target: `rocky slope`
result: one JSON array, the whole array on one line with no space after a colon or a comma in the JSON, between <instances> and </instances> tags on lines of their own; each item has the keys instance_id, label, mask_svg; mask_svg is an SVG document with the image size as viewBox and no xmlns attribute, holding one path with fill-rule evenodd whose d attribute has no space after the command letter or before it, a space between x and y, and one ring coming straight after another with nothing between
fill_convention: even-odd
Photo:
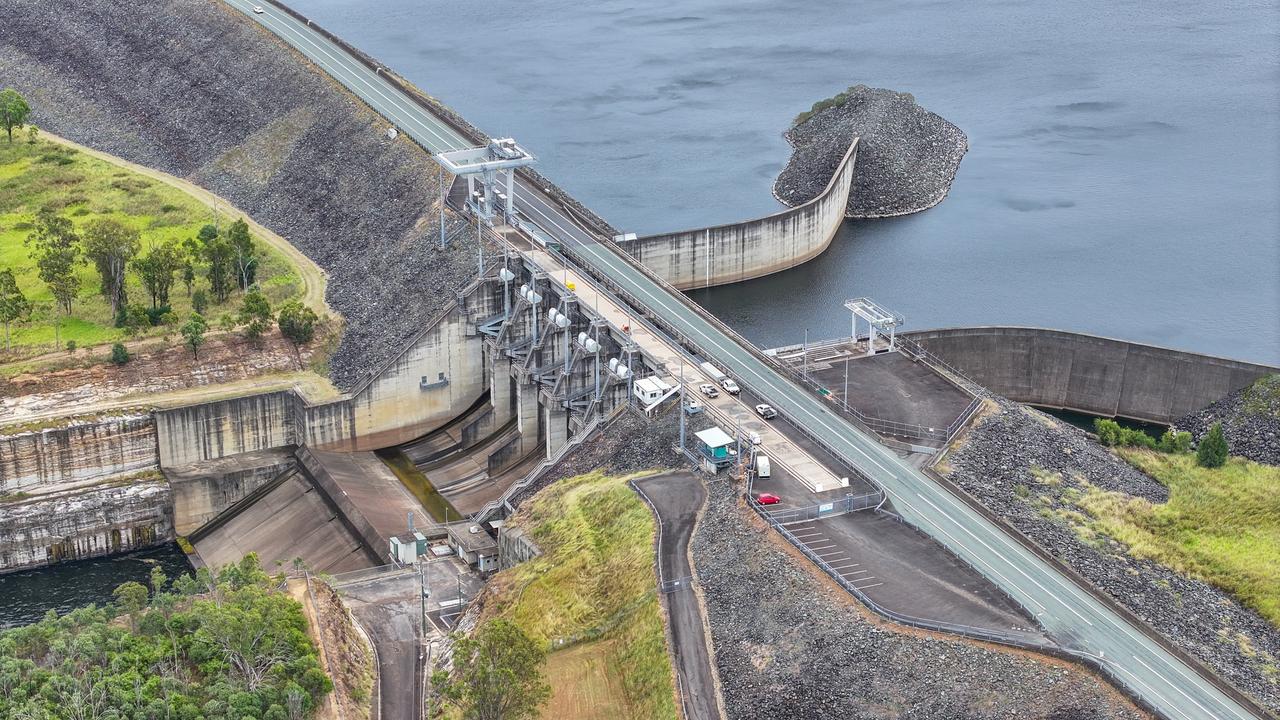
<instances>
[{"instance_id":1,"label":"rocky slope","mask_svg":"<svg viewBox=\"0 0 1280 720\"><path fill-rule=\"evenodd\" d=\"M951 467L948 477L1014 526L1090 580L1175 643L1275 711L1280 709L1280 632L1252 610L1245 608L1220 589L1177 573L1158 563L1131 558L1119 543L1081 530L1081 509L1075 501L1087 484L1160 503L1167 499L1167 489L1091 440L1084 432L1025 406L1002 400L999 412L982 419L948 461Z\"/></svg>"},{"instance_id":2,"label":"rocky slope","mask_svg":"<svg viewBox=\"0 0 1280 720\"><path fill-rule=\"evenodd\" d=\"M900 632L870 620L845 592L813 575L817 570L784 549L783 540L737 502L733 485L714 482L710 487L708 505L692 544L692 554L702 585L729 718L820 719L907 717L919 719L1040 718L1136 718L1142 716L1098 679L1075 666L914 632Z\"/></svg>"},{"instance_id":3,"label":"rocky slope","mask_svg":"<svg viewBox=\"0 0 1280 720\"><path fill-rule=\"evenodd\" d=\"M857 169L847 211L847 217L889 217L917 212L934 206L946 196L968 146L965 134L953 124L918 105L910 94L859 85L815 106L830 105L810 114L784 135L793 146L793 154L775 182L774 195L782 202L793 207L814 198L825 188L853 138L860 137Z\"/></svg>"},{"instance_id":4,"label":"rocky slope","mask_svg":"<svg viewBox=\"0 0 1280 720\"><path fill-rule=\"evenodd\" d=\"M219 2L184 0L141 6L104 0L52 4L29 0L14 0L6 5L4 27L0 34L0 79L23 94L34 109L31 121L65 137L192 181L222 196L300 248L329 274L328 301L347 321L344 338L330 365L332 378L341 387L350 387L400 350L406 337L446 303L474 273L475 239L464 225L449 249L438 250L435 208L438 169L427 154L403 137L387 140L385 122L280 42Z\"/></svg>"},{"instance_id":5,"label":"rocky slope","mask_svg":"<svg viewBox=\"0 0 1280 720\"><path fill-rule=\"evenodd\" d=\"M1208 407L1177 420L1174 424L1178 429L1190 432L1198 442L1214 423L1221 422L1231 454L1272 465L1280 465L1280 374L1273 374L1260 379L1250 386L1235 392Z\"/></svg>"}]
</instances>

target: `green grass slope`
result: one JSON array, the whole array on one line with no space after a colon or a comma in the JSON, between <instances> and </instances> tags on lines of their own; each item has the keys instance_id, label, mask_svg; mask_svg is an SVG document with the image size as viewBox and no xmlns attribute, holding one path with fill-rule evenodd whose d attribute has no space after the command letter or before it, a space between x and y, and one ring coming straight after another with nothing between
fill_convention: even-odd
<instances>
[{"instance_id":1,"label":"green grass slope","mask_svg":"<svg viewBox=\"0 0 1280 720\"><path fill-rule=\"evenodd\" d=\"M1280 468L1232 457L1223 468L1209 469L1198 466L1193 455L1155 453L1144 449L1118 448L1120 456L1169 487L1169 501L1160 505L1091 487L1079 503L1089 514L1097 530L1128 545L1131 555L1153 559L1182 573L1204 580L1227 591L1280 627L1280 492Z\"/></svg>"},{"instance_id":2,"label":"green grass slope","mask_svg":"<svg viewBox=\"0 0 1280 720\"><path fill-rule=\"evenodd\" d=\"M90 220L112 218L140 231L143 255L153 243L194 237L201 226L219 221L224 228L234 220L223 207L221 217L215 218L214 210L181 190L49 140L32 143L15 139L14 143L0 142L0 269L12 269L23 293L35 306L31 321L14 327L13 340L16 347L52 349L57 310L25 243L39 209L50 207L82 229ZM73 340L82 347L125 339L125 332L115 327L108 300L99 293L100 279L90 263L77 268L82 284L70 316L62 322L61 341ZM257 242L261 256L257 280L273 306L301 295L302 289L295 267L280 253L263 242ZM190 298L177 277L170 299L173 312L184 320L191 312ZM149 304L149 297L135 272L128 272L127 293L131 303ZM211 305L205 314L213 319L237 310L241 295L235 292L224 305ZM199 276L193 289L208 289L207 281ZM146 334L159 335L172 330L156 326Z\"/></svg>"},{"instance_id":3,"label":"green grass slope","mask_svg":"<svg viewBox=\"0 0 1280 720\"><path fill-rule=\"evenodd\" d=\"M513 521L530 532L544 555L498 575L494 582L495 594L485 614L505 617L517 623L530 636L548 642L553 650L546 669L554 694L543 715L549 718L676 718L672 670L666 646L662 613L655 590L654 543L655 524L650 510L627 484L628 478L593 473L558 482L535 496Z\"/></svg>"}]
</instances>

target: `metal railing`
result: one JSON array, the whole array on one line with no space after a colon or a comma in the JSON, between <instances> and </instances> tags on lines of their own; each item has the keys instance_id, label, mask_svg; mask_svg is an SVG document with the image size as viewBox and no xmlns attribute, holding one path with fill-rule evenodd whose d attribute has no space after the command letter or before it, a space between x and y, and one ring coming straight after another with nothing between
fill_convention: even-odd
<instances>
[{"instance_id":1,"label":"metal railing","mask_svg":"<svg viewBox=\"0 0 1280 720\"><path fill-rule=\"evenodd\" d=\"M790 507L779 509L768 509L764 511L772 518L783 524L826 518L878 507L884 499L881 493L864 493L856 495L849 495L823 503L802 507Z\"/></svg>"},{"instance_id":2,"label":"metal railing","mask_svg":"<svg viewBox=\"0 0 1280 720\"><path fill-rule=\"evenodd\" d=\"M900 334L896 339L896 344L903 349L906 354L913 355L945 375L950 375L952 380L975 397L988 397L992 394L988 389L913 340Z\"/></svg>"}]
</instances>

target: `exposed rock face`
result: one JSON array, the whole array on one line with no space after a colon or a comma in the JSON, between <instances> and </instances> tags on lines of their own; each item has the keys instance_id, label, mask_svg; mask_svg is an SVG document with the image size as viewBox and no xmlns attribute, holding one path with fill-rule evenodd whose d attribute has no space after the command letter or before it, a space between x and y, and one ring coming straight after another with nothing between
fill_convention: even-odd
<instances>
[{"instance_id":1,"label":"exposed rock face","mask_svg":"<svg viewBox=\"0 0 1280 720\"><path fill-rule=\"evenodd\" d=\"M348 389L403 347L405 339L448 302L475 273L475 237L463 222L447 250L438 250L436 210L438 166L406 138L386 139L384 122L280 42L223 4L204 0L177 0L145 7L104 0L59 4L19 0L7 4L0 44L0 77L26 97L33 108L32 122L73 140L184 178L218 193L300 248L329 273L328 302L348 320L344 337L330 364L332 380Z\"/></svg>"},{"instance_id":2,"label":"exposed rock face","mask_svg":"<svg viewBox=\"0 0 1280 720\"><path fill-rule=\"evenodd\" d=\"M27 431L0 435L0 496L28 491L36 488L99 480L110 476L156 468L159 462L154 424L150 415L125 415L71 421L62 427ZM0 518L8 516L0 506Z\"/></svg>"},{"instance_id":3,"label":"exposed rock face","mask_svg":"<svg viewBox=\"0 0 1280 720\"><path fill-rule=\"evenodd\" d=\"M1232 455L1241 456L1260 463L1280 466L1280 375L1269 375L1201 410L1181 418L1174 423L1178 429L1190 432L1198 442L1215 422L1221 422Z\"/></svg>"},{"instance_id":4,"label":"exposed rock face","mask_svg":"<svg viewBox=\"0 0 1280 720\"><path fill-rule=\"evenodd\" d=\"M172 500L169 485L161 479L145 479L68 492L0 505L0 572L45 565L62 561L102 556L140 549L172 540L174 536Z\"/></svg>"},{"instance_id":5,"label":"exposed rock face","mask_svg":"<svg viewBox=\"0 0 1280 720\"><path fill-rule=\"evenodd\" d=\"M858 85L836 97L833 105L812 114L784 134L795 150L774 184L774 195L782 202L793 207L814 198L826 187L854 137L861 138L856 173L846 216L858 218L890 217L918 212L938 204L947 193L968 147L965 133L945 119L920 107L910 94Z\"/></svg>"},{"instance_id":6,"label":"exposed rock face","mask_svg":"<svg viewBox=\"0 0 1280 720\"><path fill-rule=\"evenodd\" d=\"M906 717L919 719L992 718L1137 718L1141 715L1100 681L1078 667L1044 661L1024 653L1001 652L955 640L894 631L868 621L846 593L812 575L807 566L781 549L782 539L737 502L732 484L720 482L709 485L708 505L690 548L703 589L728 718L823 719Z\"/></svg>"},{"instance_id":7,"label":"exposed rock face","mask_svg":"<svg viewBox=\"0 0 1280 720\"><path fill-rule=\"evenodd\" d=\"M1091 440L1084 432L1025 406L1001 400L1002 413L986 417L970 432L966 442L949 457L950 479L1192 655L1201 660L1233 684L1275 710L1280 710L1280 679L1274 671L1280 656L1280 630L1221 590L1179 574L1161 564L1128 556L1125 546L1106 538L1082 539L1068 519L1081 509L1071 500L1085 488L1084 483L1159 503L1167 500L1168 489Z\"/></svg>"}]
</instances>

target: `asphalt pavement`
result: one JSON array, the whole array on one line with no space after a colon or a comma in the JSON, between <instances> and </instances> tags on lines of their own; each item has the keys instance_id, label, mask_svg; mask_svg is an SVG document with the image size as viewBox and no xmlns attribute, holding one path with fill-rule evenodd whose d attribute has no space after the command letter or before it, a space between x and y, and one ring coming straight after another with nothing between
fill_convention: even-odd
<instances>
[{"instance_id":1,"label":"asphalt pavement","mask_svg":"<svg viewBox=\"0 0 1280 720\"><path fill-rule=\"evenodd\" d=\"M688 551L690 540L706 495L701 478L690 472L682 471L657 475L637 480L633 484L653 509L660 525L657 550L661 596L667 606L671 644L675 657L684 720L718 720L722 717L718 703L713 663L705 630L705 620L694 589Z\"/></svg>"},{"instance_id":2,"label":"asphalt pavement","mask_svg":"<svg viewBox=\"0 0 1280 720\"><path fill-rule=\"evenodd\" d=\"M1065 646L1092 656L1122 684L1166 716L1180 720L1245 720L1254 716L1201 675L954 496L853 425L831 413L821 401L781 376L710 320L583 229L543 190L521 179L513 193L520 213L569 245L597 271L652 310L745 385L814 434L845 460L881 483L903 518L930 534L1018 600ZM435 151L466 148L472 144L438 118L395 89L387 80L298 20L269 4L261 15L252 12L252 2L226 1L283 39L425 147Z\"/></svg>"}]
</instances>

